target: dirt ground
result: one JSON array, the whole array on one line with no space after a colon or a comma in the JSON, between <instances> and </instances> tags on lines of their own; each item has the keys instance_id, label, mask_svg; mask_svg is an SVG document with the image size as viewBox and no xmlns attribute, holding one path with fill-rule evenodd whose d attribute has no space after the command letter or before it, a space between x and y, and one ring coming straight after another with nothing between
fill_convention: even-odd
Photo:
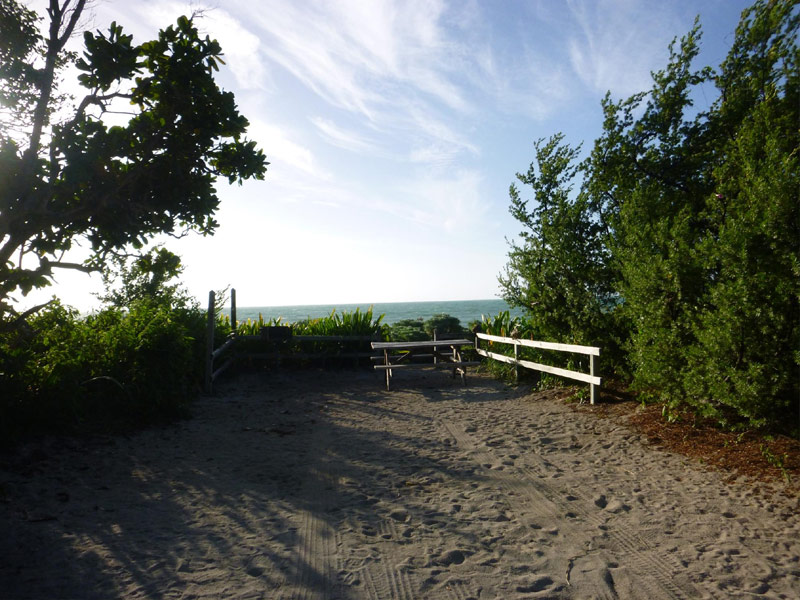
<instances>
[{"instance_id":1,"label":"dirt ground","mask_svg":"<svg viewBox=\"0 0 800 600\"><path fill-rule=\"evenodd\" d=\"M397 372L391 393L384 390L381 375L363 371L248 373L221 385L216 395L196 402L193 419L127 436L42 440L0 458L0 598L260 598L336 599L709 598L800 598L800 501L792 443L780 439L715 469L714 450L700 451L712 434L656 427L657 418L629 403L606 403L593 407L564 402L564 391L534 392L470 374L466 388L443 371ZM740 452L759 441L738 436L714 443ZM735 467L759 461L767 467L736 472Z\"/></svg>"}]
</instances>

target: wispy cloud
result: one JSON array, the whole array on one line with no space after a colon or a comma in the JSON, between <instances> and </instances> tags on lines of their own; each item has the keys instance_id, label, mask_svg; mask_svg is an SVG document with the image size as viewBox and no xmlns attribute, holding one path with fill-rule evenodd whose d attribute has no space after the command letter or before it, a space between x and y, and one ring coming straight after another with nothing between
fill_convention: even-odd
<instances>
[{"instance_id":1,"label":"wispy cloud","mask_svg":"<svg viewBox=\"0 0 800 600\"><path fill-rule=\"evenodd\" d=\"M353 131L343 129L330 120L320 117L313 117L311 121L325 140L329 143L337 147L355 152L375 152L377 148L374 142L359 134Z\"/></svg>"},{"instance_id":2,"label":"wispy cloud","mask_svg":"<svg viewBox=\"0 0 800 600\"><path fill-rule=\"evenodd\" d=\"M602 1L570 0L567 4L570 16L577 25L577 31L570 36L568 44L569 59L572 67L584 85L596 92L604 93L610 89L615 96L625 96L649 88L651 83L650 73L654 65L663 65L667 52L667 46L672 37L669 32L680 31L680 23L667 3L658 3L629 0Z\"/></svg>"},{"instance_id":3,"label":"wispy cloud","mask_svg":"<svg viewBox=\"0 0 800 600\"><path fill-rule=\"evenodd\" d=\"M507 113L523 115L536 121L543 121L561 109L570 102L574 94L574 83L570 81L570 74L559 64L538 47L526 40L521 40L519 55L512 57L505 57L502 67L494 68L492 77L488 80L492 86L491 91L496 99L497 106Z\"/></svg>"},{"instance_id":4,"label":"wispy cloud","mask_svg":"<svg viewBox=\"0 0 800 600\"><path fill-rule=\"evenodd\" d=\"M264 149L270 162L270 179L274 180L276 175L280 176L286 174L287 168L296 170L307 176L312 175L315 179L328 180L332 176L318 165L312 150L296 140L298 135L286 129L257 118L253 118L248 129L248 137L256 141L259 146Z\"/></svg>"},{"instance_id":5,"label":"wispy cloud","mask_svg":"<svg viewBox=\"0 0 800 600\"><path fill-rule=\"evenodd\" d=\"M462 169L446 175L437 175L431 174L396 182L395 189L377 193L370 200L370 209L390 215L400 221L412 222L423 227L416 232L421 239L429 238L431 233L453 235L474 231L475 227L486 222L486 217L490 209L484 199L484 177L482 173Z\"/></svg>"},{"instance_id":6,"label":"wispy cloud","mask_svg":"<svg viewBox=\"0 0 800 600\"><path fill-rule=\"evenodd\" d=\"M443 20L447 6L442 2L426 0L398 3L386 0L297 3L284 0L275 0L267 9L251 14L251 21L257 22L268 60L285 69L331 106L359 116L367 127L392 135L395 148L406 145L410 156L417 147L447 146L458 151L473 151L471 144L458 142L447 124L451 116L444 113L467 114L475 110L462 83L461 70L467 50L449 34ZM345 133L330 122L314 121L330 142L352 150L364 149L364 138Z\"/></svg>"},{"instance_id":7,"label":"wispy cloud","mask_svg":"<svg viewBox=\"0 0 800 600\"><path fill-rule=\"evenodd\" d=\"M425 104L405 108L405 116L401 123L406 125L409 131L413 132L408 159L414 162L431 162L439 164L447 164L463 153L473 156L477 156L481 153L477 145L466 135L450 126L441 118L431 111L427 110Z\"/></svg>"},{"instance_id":8,"label":"wispy cloud","mask_svg":"<svg viewBox=\"0 0 800 600\"><path fill-rule=\"evenodd\" d=\"M208 13L210 18L198 20L198 27L220 42L223 52L223 59L235 77L238 85L244 90L264 89L268 78L261 43L259 37L229 13L219 8Z\"/></svg>"},{"instance_id":9,"label":"wispy cloud","mask_svg":"<svg viewBox=\"0 0 800 600\"><path fill-rule=\"evenodd\" d=\"M447 178L423 179L412 186L412 192L417 198L417 209L415 215L417 220L435 229L440 229L449 234L470 231L483 221L488 209L486 204L483 200L481 187L484 180L479 173L472 171L460 171Z\"/></svg>"}]
</instances>

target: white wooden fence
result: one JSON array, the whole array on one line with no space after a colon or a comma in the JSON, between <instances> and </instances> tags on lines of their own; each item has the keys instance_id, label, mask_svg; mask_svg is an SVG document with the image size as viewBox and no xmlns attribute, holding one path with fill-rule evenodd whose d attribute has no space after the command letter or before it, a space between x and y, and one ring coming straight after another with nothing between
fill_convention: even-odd
<instances>
[{"instance_id":1,"label":"white wooden fence","mask_svg":"<svg viewBox=\"0 0 800 600\"><path fill-rule=\"evenodd\" d=\"M576 345L510 338L481 333L477 333L475 340L475 350L479 355L513 365L557 375L590 384L590 403L595 405L596 390L601 384L601 378L594 374L594 358L600 354L600 348ZM519 359L519 350L520 346L549 350L576 353L589 356L589 374ZM513 357L479 348L479 340L513 345L515 353Z\"/></svg>"}]
</instances>

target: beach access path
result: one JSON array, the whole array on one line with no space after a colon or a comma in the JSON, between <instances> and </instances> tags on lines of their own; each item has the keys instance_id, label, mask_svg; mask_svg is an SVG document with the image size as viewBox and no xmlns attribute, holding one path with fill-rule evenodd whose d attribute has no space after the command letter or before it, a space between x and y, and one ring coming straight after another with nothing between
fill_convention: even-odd
<instances>
[{"instance_id":1,"label":"beach access path","mask_svg":"<svg viewBox=\"0 0 800 600\"><path fill-rule=\"evenodd\" d=\"M624 423L566 404L558 391L538 392L512 388L482 375L471 376L466 387L441 372L405 371L395 392L382 389L382 374L356 370L339 372L289 371L244 374L220 385L216 395L198 400L191 420L126 436L33 442L0 459L0 598L120 598L408 599L636 598L800 598L800 505L796 494L742 480L730 482L686 458L655 449Z\"/></svg>"}]
</instances>

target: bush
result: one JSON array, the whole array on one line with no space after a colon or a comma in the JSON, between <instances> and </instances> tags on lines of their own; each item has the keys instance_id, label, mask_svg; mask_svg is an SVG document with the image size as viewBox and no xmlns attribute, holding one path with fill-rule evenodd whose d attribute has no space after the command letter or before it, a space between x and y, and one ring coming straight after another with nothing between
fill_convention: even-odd
<instances>
[{"instance_id":1,"label":"bush","mask_svg":"<svg viewBox=\"0 0 800 600\"><path fill-rule=\"evenodd\" d=\"M198 308L190 306L178 307L147 300L137 300L126 310L111 306L83 319L76 311L55 302L30 321L25 329L5 334L0 340L0 416L3 438L9 443L27 432L39 431L62 432L119 430L183 416L202 383L204 346L204 316Z\"/></svg>"},{"instance_id":2,"label":"bush","mask_svg":"<svg viewBox=\"0 0 800 600\"><path fill-rule=\"evenodd\" d=\"M631 387L646 397L668 403L670 410L686 406L727 426L783 428L796 435L800 391L800 263L799 228L800 144L800 78L798 40L800 9L793 0L759 0L743 12L727 58L717 68L693 66L700 50L700 23L672 44L665 69L653 72L651 89L616 102L609 93L603 101L603 129L588 158L577 164L580 152L564 143L561 133L536 143L536 160L517 179L533 193L526 199L512 184L510 213L525 227L510 250L508 267L499 279L509 305L523 307L536 338L601 346L600 368L606 375L627 376ZM714 84L718 97L703 111L693 105L697 91Z\"/></svg>"},{"instance_id":3,"label":"bush","mask_svg":"<svg viewBox=\"0 0 800 600\"><path fill-rule=\"evenodd\" d=\"M463 334L464 330L460 323L459 319L448 314L444 314L440 313L435 315L424 322L423 328L432 340L434 329L439 334Z\"/></svg>"},{"instance_id":4,"label":"bush","mask_svg":"<svg viewBox=\"0 0 800 600\"><path fill-rule=\"evenodd\" d=\"M463 328L457 318L450 315L441 313L437 314L426 320L420 319L405 319L395 322L389 329L389 336L392 341L421 341L432 340L434 330L436 330L438 335L448 334L465 335L469 332Z\"/></svg>"},{"instance_id":5,"label":"bush","mask_svg":"<svg viewBox=\"0 0 800 600\"><path fill-rule=\"evenodd\" d=\"M389 327L389 339L392 341L423 341L432 339L424 329L424 323L422 319L405 319L396 322Z\"/></svg>"}]
</instances>

